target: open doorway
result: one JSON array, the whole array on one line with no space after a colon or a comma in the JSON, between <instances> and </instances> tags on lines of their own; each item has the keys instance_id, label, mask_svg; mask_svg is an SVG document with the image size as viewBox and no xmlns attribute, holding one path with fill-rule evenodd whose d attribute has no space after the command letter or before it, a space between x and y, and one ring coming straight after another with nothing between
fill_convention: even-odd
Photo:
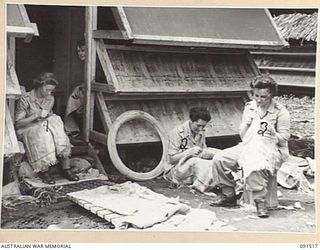
<instances>
[{"instance_id":1,"label":"open doorway","mask_svg":"<svg viewBox=\"0 0 320 250\"><path fill-rule=\"evenodd\" d=\"M85 14L85 7L70 7L43 5L26 5L26 9L31 22L36 23L38 27L39 33L39 37L34 37L30 43L26 43L21 39L18 40L16 46L16 68L20 84L25 87L26 91L29 91L32 85L32 80L41 72L46 71L53 72L59 82L56 93L56 104L55 110L59 115L63 115L63 113L67 99L73 88L82 83L84 75L84 62L80 60L77 54L77 44L84 36Z\"/></svg>"}]
</instances>

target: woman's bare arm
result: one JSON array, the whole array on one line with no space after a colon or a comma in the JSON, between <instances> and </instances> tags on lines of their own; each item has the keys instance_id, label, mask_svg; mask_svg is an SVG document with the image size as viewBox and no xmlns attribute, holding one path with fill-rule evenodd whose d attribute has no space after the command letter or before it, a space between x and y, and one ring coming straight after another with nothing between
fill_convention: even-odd
<instances>
[{"instance_id":1,"label":"woman's bare arm","mask_svg":"<svg viewBox=\"0 0 320 250\"><path fill-rule=\"evenodd\" d=\"M28 117L25 117L20 119L16 121L16 128L19 129L23 128L27 126L37 120L41 117L41 110L40 112L34 113Z\"/></svg>"}]
</instances>

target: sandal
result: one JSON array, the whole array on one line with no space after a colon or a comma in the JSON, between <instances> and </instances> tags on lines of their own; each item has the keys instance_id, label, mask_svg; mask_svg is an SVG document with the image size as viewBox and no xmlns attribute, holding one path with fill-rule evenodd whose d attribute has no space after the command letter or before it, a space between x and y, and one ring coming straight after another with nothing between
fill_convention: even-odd
<instances>
[{"instance_id":1,"label":"sandal","mask_svg":"<svg viewBox=\"0 0 320 250\"><path fill-rule=\"evenodd\" d=\"M45 172L41 172L38 174L42 181L42 182L50 185L54 185L55 184L55 180L51 177L49 173L47 171Z\"/></svg>"},{"instance_id":2,"label":"sandal","mask_svg":"<svg viewBox=\"0 0 320 250\"><path fill-rule=\"evenodd\" d=\"M65 176L68 180L73 181L78 181L79 179L79 177L70 169L66 169L65 171L64 169Z\"/></svg>"}]
</instances>

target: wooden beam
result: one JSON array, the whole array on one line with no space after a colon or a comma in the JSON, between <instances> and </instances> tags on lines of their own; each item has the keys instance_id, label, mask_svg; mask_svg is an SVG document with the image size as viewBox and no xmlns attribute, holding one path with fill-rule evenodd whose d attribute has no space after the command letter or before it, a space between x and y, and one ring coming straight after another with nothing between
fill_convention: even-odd
<instances>
[{"instance_id":1,"label":"wooden beam","mask_svg":"<svg viewBox=\"0 0 320 250\"><path fill-rule=\"evenodd\" d=\"M20 152L20 151L17 138L12 119L11 114L10 114L8 105L6 103L5 112L5 125L4 130L5 128L4 135L4 140L3 155L7 157L13 156L12 155Z\"/></svg>"},{"instance_id":2,"label":"wooden beam","mask_svg":"<svg viewBox=\"0 0 320 250\"><path fill-rule=\"evenodd\" d=\"M109 71L108 68L109 67L108 64L103 55L104 53L104 46L102 49L100 42L97 42L97 54L103 70L105 76L107 81L109 84L113 84L113 80Z\"/></svg>"},{"instance_id":3,"label":"wooden beam","mask_svg":"<svg viewBox=\"0 0 320 250\"><path fill-rule=\"evenodd\" d=\"M201 38L193 37L179 37L169 36L147 35L134 35L133 44L150 44L157 45L180 46L186 46L209 47L231 48L254 49L281 49L285 46L281 42L265 41L246 40L226 39Z\"/></svg>"},{"instance_id":4,"label":"wooden beam","mask_svg":"<svg viewBox=\"0 0 320 250\"><path fill-rule=\"evenodd\" d=\"M7 97L7 106L8 104L9 111L11 115L12 121L16 122L15 121L15 101L17 100L13 99L8 99Z\"/></svg>"},{"instance_id":5,"label":"wooden beam","mask_svg":"<svg viewBox=\"0 0 320 250\"><path fill-rule=\"evenodd\" d=\"M105 83L102 83L94 82L90 85L92 86L92 91L106 93L115 93L115 89L113 85Z\"/></svg>"},{"instance_id":6,"label":"wooden beam","mask_svg":"<svg viewBox=\"0 0 320 250\"><path fill-rule=\"evenodd\" d=\"M90 114L89 125L89 129L90 131L93 130L94 119L94 115L95 99L95 95L92 91L91 93L90 102Z\"/></svg>"},{"instance_id":7,"label":"wooden beam","mask_svg":"<svg viewBox=\"0 0 320 250\"><path fill-rule=\"evenodd\" d=\"M256 76L261 74L261 73L256 63L255 63L253 58L251 54L248 52L247 55L248 60L251 67Z\"/></svg>"},{"instance_id":8,"label":"wooden beam","mask_svg":"<svg viewBox=\"0 0 320 250\"><path fill-rule=\"evenodd\" d=\"M16 44L15 37L9 37L8 40L9 40L8 43L7 52L8 54L7 53L8 62L10 59L10 63L15 67L15 58Z\"/></svg>"},{"instance_id":9,"label":"wooden beam","mask_svg":"<svg viewBox=\"0 0 320 250\"><path fill-rule=\"evenodd\" d=\"M119 15L120 18L123 26L126 32L128 39L132 39L133 38L133 34L128 20L125 12L123 7L117 7L117 8Z\"/></svg>"},{"instance_id":10,"label":"wooden beam","mask_svg":"<svg viewBox=\"0 0 320 250\"><path fill-rule=\"evenodd\" d=\"M7 75L8 73L12 83L9 88L7 84L6 92L6 95L9 96L15 96L15 99L21 95L21 91L18 78L15 69L14 61L14 51L10 51L10 53L8 53L7 62ZM12 55L13 57L11 57Z\"/></svg>"},{"instance_id":11,"label":"wooden beam","mask_svg":"<svg viewBox=\"0 0 320 250\"><path fill-rule=\"evenodd\" d=\"M29 18L25 7L24 4L17 4L18 8L22 18L25 25L25 26L29 26L30 22L30 19Z\"/></svg>"},{"instance_id":12,"label":"wooden beam","mask_svg":"<svg viewBox=\"0 0 320 250\"><path fill-rule=\"evenodd\" d=\"M236 92L237 91L219 92L202 92L190 94L191 93L177 93L165 94L158 92L161 94L151 93L140 93L140 92L135 95L134 94L130 95L117 95L119 94L113 95L104 95L104 99L108 101L116 101L137 100L170 100L187 99L191 99L220 98L231 98L240 97L247 94L249 90L244 90L240 91Z\"/></svg>"},{"instance_id":13,"label":"wooden beam","mask_svg":"<svg viewBox=\"0 0 320 250\"><path fill-rule=\"evenodd\" d=\"M91 64L92 69L91 74L91 79L94 80L96 79L96 65L97 59L96 61L97 51L97 43L95 39L92 39L92 51L91 58L92 66ZM94 97L94 93L91 92L90 97L90 105L89 124L89 130L90 132L93 128L94 107L95 101ZM92 31L97 29L98 17L98 9L96 6L93 10L93 14Z\"/></svg>"},{"instance_id":14,"label":"wooden beam","mask_svg":"<svg viewBox=\"0 0 320 250\"><path fill-rule=\"evenodd\" d=\"M280 56L287 56L308 57L316 57L316 53L307 53L291 52L268 52L254 51L250 51L250 54L255 55L263 55Z\"/></svg>"},{"instance_id":15,"label":"wooden beam","mask_svg":"<svg viewBox=\"0 0 320 250\"><path fill-rule=\"evenodd\" d=\"M34 36L39 36L40 35L39 32L38 28L36 23L30 23L30 24L34 31Z\"/></svg>"},{"instance_id":16,"label":"wooden beam","mask_svg":"<svg viewBox=\"0 0 320 250\"><path fill-rule=\"evenodd\" d=\"M104 47L108 50L118 50L133 51L154 52L185 53L207 54L223 54L242 55L246 54L246 50L235 49L233 50L218 48L207 48L191 47L193 48L185 47L157 47L150 45L129 45L131 46L121 45L105 44Z\"/></svg>"},{"instance_id":17,"label":"wooden beam","mask_svg":"<svg viewBox=\"0 0 320 250\"><path fill-rule=\"evenodd\" d=\"M304 84L288 83L278 82L278 84L280 87L283 86L295 87L306 88L315 88L315 85L311 84Z\"/></svg>"},{"instance_id":18,"label":"wooden beam","mask_svg":"<svg viewBox=\"0 0 320 250\"><path fill-rule=\"evenodd\" d=\"M273 27L276 31L277 34L283 45L283 46L288 47L289 47L289 43L285 40L281 33L279 28L275 23L275 21L274 21L272 16L271 15L270 11L266 8L264 8L264 10L271 23Z\"/></svg>"},{"instance_id":19,"label":"wooden beam","mask_svg":"<svg viewBox=\"0 0 320 250\"><path fill-rule=\"evenodd\" d=\"M85 101L83 117L83 138L85 142L89 142L90 123L91 111L91 100L90 102L91 94L91 82L95 80L96 51L95 42L92 36L92 31L97 29L97 6L92 6L90 7L86 7L85 12L85 31L86 49L85 72L84 82L85 86Z\"/></svg>"},{"instance_id":20,"label":"wooden beam","mask_svg":"<svg viewBox=\"0 0 320 250\"><path fill-rule=\"evenodd\" d=\"M10 76L12 81L14 84L14 89L11 89L15 91L13 93L9 93L7 94L12 94L16 95L21 96L22 93L21 92L19 81L15 70L14 66L13 66L8 69L9 71Z\"/></svg>"},{"instance_id":21,"label":"wooden beam","mask_svg":"<svg viewBox=\"0 0 320 250\"><path fill-rule=\"evenodd\" d=\"M90 140L94 141L95 142L99 143L103 145L107 145L107 135L93 130L91 131L90 132Z\"/></svg>"},{"instance_id":22,"label":"wooden beam","mask_svg":"<svg viewBox=\"0 0 320 250\"><path fill-rule=\"evenodd\" d=\"M12 26L6 26L6 32L7 32L9 36L19 37L20 38L24 38L28 36L29 35L34 35L34 31L32 27L13 26Z\"/></svg>"},{"instance_id":23,"label":"wooden beam","mask_svg":"<svg viewBox=\"0 0 320 250\"><path fill-rule=\"evenodd\" d=\"M93 38L98 39L116 40L122 40L126 41L124 31L116 30L94 30L93 33Z\"/></svg>"},{"instance_id":24,"label":"wooden beam","mask_svg":"<svg viewBox=\"0 0 320 250\"><path fill-rule=\"evenodd\" d=\"M24 23L26 27L31 27L33 30L33 34L27 34L27 35L24 41L28 43L31 42L33 35L38 36L39 36L39 32L36 24L35 23L31 23L26 10L25 6L22 4L17 4L18 7Z\"/></svg>"},{"instance_id":25,"label":"wooden beam","mask_svg":"<svg viewBox=\"0 0 320 250\"><path fill-rule=\"evenodd\" d=\"M98 92L96 96L97 106L100 116L104 129L106 134L108 134L109 130L110 126L111 128L112 123L109 112L107 107L103 96L101 92Z\"/></svg>"},{"instance_id":26,"label":"wooden beam","mask_svg":"<svg viewBox=\"0 0 320 250\"><path fill-rule=\"evenodd\" d=\"M102 39L101 38L97 44L97 53L102 67L106 77L108 83L112 84L117 89L119 88L118 81L115 72L113 68L112 63L109 57L108 52L105 47Z\"/></svg>"},{"instance_id":27,"label":"wooden beam","mask_svg":"<svg viewBox=\"0 0 320 250\"><path fill-rule=\"evenodd\" d=\"M286 71L303 72L310 73L314 73L317 71L313 68L302 68L286 67L279 67L263 66L259 66L257 67L261 70L278 71Z\"/></svg>"},{"instance_id":28,"label":"wooden beam","mask_svg":"<svg viewBox=\"0 0 320 250\"><path fill-rule=\"evenodd\" d=\"M106 176L107 176L107 174L102 163L101 162L96 151L91 144L90 142L88 145L88 152L89 156L91 156L95 158L95 166L99 171L102 174Z\"/></svg>"},{"instance_id":29,"label":"wooden beam","mask_svg":"<svg viewBox=\"0 0 320 250\"><path fill-rule=\"evenodd\" d=\"M30 28L31 26L33 30L34 32L34 34L33 35L29 34L28 34L24 40L24 42L29 43L30 43L34 35L35 36L39 36L39 33L37 25L34 23L30 23Z\"/></svg>"},{"instance_id":30,"label":"wooden beam","mask_svg":"<svg viewBox=\"0 0 320 250\"><path fill-rule=\"evenodd\" d=\"M237 88L223 87L196 89L198 90L189 89L185 90L185 89L178 90L180 89L155 89L157 90L147 89L129 90L125 90L117 91L116 94L119 95L140 95L144 96L151 95L185 95L187 96L195 94L204 94L209 95L217 93L217 94L222 93L234 93L232 92L242 93L247 91L250 90L249 86L245 88Z\"/></svg>"},{"instance_id":31,"label":"wooden beam","mask_svg":"<svg viewBox=\"0 0 320 250\"><path fill-rule=\"evenodd\" d=\"M125 28L121 18L120 15L119 11L117 7L111 7L112 12L117 25L118 29L124 32L124 37L126 40L129 39L127 32L126 33Z\"/></svg>"}]
</instances>

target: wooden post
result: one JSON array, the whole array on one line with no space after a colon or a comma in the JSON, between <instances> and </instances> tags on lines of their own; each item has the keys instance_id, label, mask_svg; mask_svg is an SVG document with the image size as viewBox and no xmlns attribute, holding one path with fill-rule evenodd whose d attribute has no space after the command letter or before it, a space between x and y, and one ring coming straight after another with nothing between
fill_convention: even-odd
<instances>
[{"instance_id":1,"label":"wooden post","mask_svg":"<svg viewBox=\"0 0 320 250\"><path fill-rule=\"evenodd\" d=\"M102 67L108 83L113 85L115 87L116 91L119 90L119 85L118 80L113 67L112 64L112 63L107 50L106 49L104 45L103 39L99 39L101 40L97 42L97 53Z\"/></svg>"},{"instance_id":2,"label":"wooden post","mask_svg":"<svg viewBox=\"0 0 320 250\"><path fill-rule=\"evenodd\" d=\"M97 6L89 7L86 7L85 18L86 18L85 23L85 33L86 49L85 72L84 80L85 88L85 99L83 123L83 138L85 142L89 142L89 138L91 127L90 119L91 115L91 82L95 80L96 55L96 49L95 42L92 36L93 30L97 29Z\"/></svg>"},{"instance_id":3,"label":"wooden post","mask_svg":"<svg viewBox=\"0 0 320 250\"><path fill-rule=\"evenodd\" d=\"M110 114L106 105L105 101L101 92L99 92L98 94L97 92L96 98L98 111L99 111L102 123L106 134L108 134L110 128L112 124L112 121L110 117Z\"/></svg>"},{"instance_id":4,"label":"wooden post","mask_svg":"<svg viewBox=\"0 0 320 250\"><path fill-rule=\"evenodd\" d=\"M15 66L15 49L16 45L15 41L15 37L9 37L8 40L9 40L8 43L8 53L7 57L10 58L10 62Z\"/></svg>"}]
</instances>

